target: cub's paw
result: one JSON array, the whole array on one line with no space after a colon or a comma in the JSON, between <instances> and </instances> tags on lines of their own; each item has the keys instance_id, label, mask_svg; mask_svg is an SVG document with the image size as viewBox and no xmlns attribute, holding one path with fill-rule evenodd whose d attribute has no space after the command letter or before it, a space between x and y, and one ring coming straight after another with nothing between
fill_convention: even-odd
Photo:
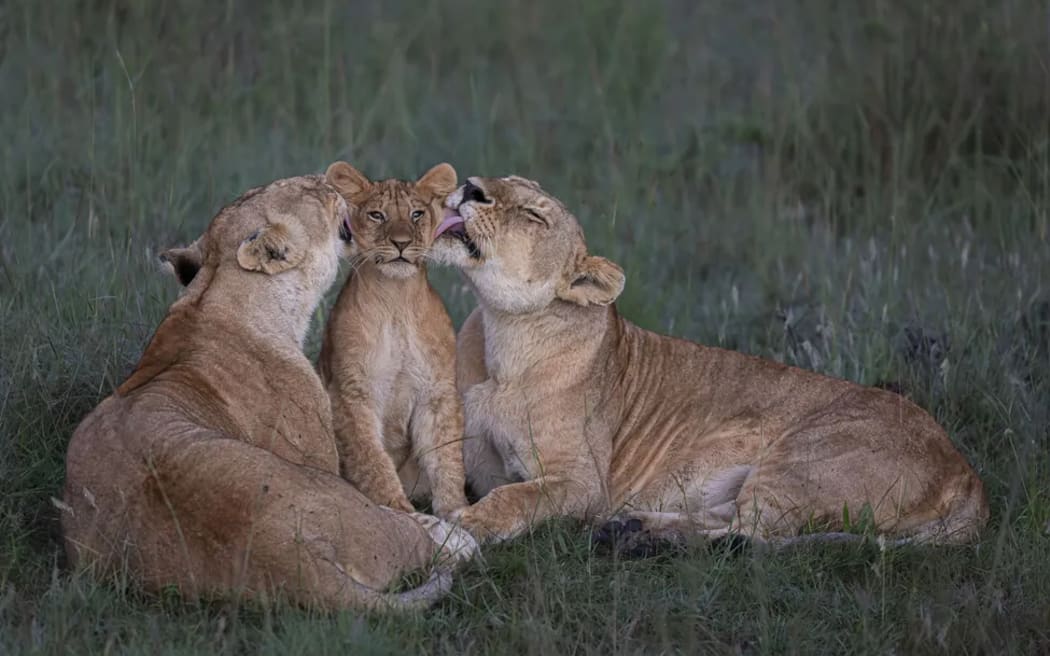
<instances>
[{"instance_id":1,"label":"cub's paw","mask_svg":"<svg viewBox=\"0 0 1050 656\"><path fill-rule=\"evenodd\" d=\"M436 517L420 513L411 513L412 517L427 530L431 538L438 546L443 557L452 561L457 565L462 564L472 559L478 553L478 545L472 536L466 531Z\"/></svg>"}]
</instances>

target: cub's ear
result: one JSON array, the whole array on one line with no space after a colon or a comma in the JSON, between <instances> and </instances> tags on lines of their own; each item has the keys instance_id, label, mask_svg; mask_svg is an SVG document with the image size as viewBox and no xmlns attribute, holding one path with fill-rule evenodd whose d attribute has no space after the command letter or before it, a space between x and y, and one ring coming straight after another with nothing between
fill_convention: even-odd
<instances>
[{"instance_id":1,"label":"cub's ear","mask_svg":"<svg viewBox=\"0 0 1050 656\"><path fill-rule=\"evenodd\" d=\"M430 191L436 196L446 196L452 193L457 187L457 174L454 168L448 163L442 163L433 167L420 177L416 184Z\"/></svg>"},{"instance_id":2,"label":"cub's ear","mask_svg":"<svg viewBox=\"0 0 1050 656\"><path fill-rule=\"evenodd\" d=\"M260 271L272 275L294 268L304 259L307 241L300 228L295 223L272 223L254 233L241 243L237 252L237 262L243 268L250 271Z\"/></svg>"},{"instance_id":3,"label":"cub's ear","mask_svg":"<svg viewBox=\"0 0 1050 656\"><path fill-rule=\"evenodd\" d=\"M368 178L349 164L343 161L338 161L329 166L325 175L326 181L334 187L344 197L356 195L368 191L372 185Z\"/></svg>"},{"instance_id":4,"label":"cub's ear","mask_svg":"<svg viewBox=\"0 0 1050 656\"><path fill-rule=\"evenodd\" d=\"M167 249L158 255L163 267L173 273L181 285L188 286L196 276L202 265L203 256L198 239L187 247Z\"/></svg>"},{"instance_id":5,"label":"cub's ear","mask_svg":"<svg viewBox=\"0 0 1050 656\"><path fill-rule=\"evenodd\" d=\"M596 256L586 256L577 263L574 272L564 280L557 290L557 298L583 306L594 305L609 305L619 296L625 286L625 275L618 265L604 258Z\"/></svg>"}]
</instances>

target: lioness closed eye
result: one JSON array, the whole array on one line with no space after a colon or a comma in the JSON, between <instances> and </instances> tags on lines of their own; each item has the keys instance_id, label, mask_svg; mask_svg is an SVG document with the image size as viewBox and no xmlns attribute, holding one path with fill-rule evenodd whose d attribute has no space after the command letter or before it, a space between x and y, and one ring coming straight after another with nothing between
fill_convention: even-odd
<instances>
[{"instance_id":1,"label":"lioness closed eye","mask_svg":"<svg viewBox=\"0 0 1050 656\"><path fill-rule=\"evenodd\" d=\"M406 511L413 510L408 498L431 499L435 514L445 517L465 504L462 452L462 406L455 385L455 333L443 303L428 282L425 261L445 197L456 188L456 171L446 163L434 167L414 183L396 180L371 181L347 163L338 161L329 167L326 179L342 193L352 207L350 222L358 253L327 325L319 366L331 397L335 429L344 475L373 501Z\"/></svg>"},{"instance_id":2,"label":"lioness closed eye","mask_svg":"<svg viewBox=\"0 0 1050 656\"><path fill-rule=\"evenodd\" d=\"M105 574L123 573L152 591L174 586L187 596L269 596L277 590L296 602L333 607L406 608L436 602L450 587L450 560L469 556L476 545L466 534L432 517L379 508L340 477L328 398L302 346L315 307L336 276L339 258L348 251L348 215L344 199L318 175L282 180L244 194L215 217L204 235L189 247L162 254L186 288L157 329L132 375L79 424L68 447L62 525L70 562ZM440 563L427 583L398 595L383 591L407 572L430 568L436 554Z\"/></svg>"},{"instance_id":3,"label":"lioness closed eye","mask_svg":"<svg viewBox=\"0 0 1050 656\"><path fill-rule=\"evenodd\" d=\"M698 534L715 537L738 531L761 539L793 536L814 519L833 530L841 527L844 507L856 512L870 506L876 530L887 535L957 543L972 539L989 517L981 481L936 422L925 411L898 395L754 357L655 334L632 325L618 314L614 304L626 281L619 266L588 253L581 228L565 207L530 180L513 178L471 178L448 199L449 215L439 227L434 258L460 267L480 301L458 336L457 382L465 401L465 462L468 480L484 497L458 514L462 524L480 538L500 540L515 536L531 523L554 515L589 516L621 511L654 535Z\"/></svg>"}]
</instances>

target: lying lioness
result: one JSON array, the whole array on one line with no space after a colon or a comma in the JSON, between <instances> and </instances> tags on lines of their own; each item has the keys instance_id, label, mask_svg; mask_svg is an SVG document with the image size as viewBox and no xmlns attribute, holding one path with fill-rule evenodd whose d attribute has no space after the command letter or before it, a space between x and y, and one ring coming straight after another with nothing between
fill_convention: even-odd
<instances>
[{"instance_id":1,"label":"lying lioness","mask_svg":"<svg viewBox=\"0 0 1050 656\"><path fill-rule=\"evenodd\" d=\"M163 319L131 377L79 424L69 446L62 522L69 559L76 566L93 566L102 574L125 571L149 590L172 586L189 596L265 596L279 591L295 602L331 607L411 607L429 604L446 592L450 583L449 566L442 562L423 586L398 594L381 592L409 571L430 567L435 558L468 557L475 545L468 535L436 520L376 506L340 477L328 398L302 347L312 313L334 278L348 239L346 202L319 176L285 179L248 192L218 214L202 237L190 247L164 254L187 289Z\"/></svg>"},{"instance_id":2,"label":"lying lioness","mask_svg":"<svg viewBox=\"0 0 1050 656\"><path fill-rule=\"evenodd\" d=\"M951 542L971 540L989 517L981 481L933 418L901 396L735 352L704 346L642 330L619 316L613 303L626 282L622 270L610 261L588 254L580 225L564 206L531 181L513 178L472 178L449 197L433 252L435 258L461 268L480 302L458 335L457 382L464 397L466 424L465 461L468 480L483 499L459 513L461 524L477 536L498 541L518 534L531 523L554 515L587 516L622 511L632 524L659 536L747 534L761 540L792 536L811 525L840 530L845 508L856 516L868 506L878 532L896 537Z\"/></svg>"}]
</instances>

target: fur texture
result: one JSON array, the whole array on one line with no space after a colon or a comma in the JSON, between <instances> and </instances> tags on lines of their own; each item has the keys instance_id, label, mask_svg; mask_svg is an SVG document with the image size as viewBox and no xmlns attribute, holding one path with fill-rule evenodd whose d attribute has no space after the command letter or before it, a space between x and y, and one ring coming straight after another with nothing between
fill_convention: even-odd
<instances>
[{"instance_id":1,"label":"fur texture","mask_svg":"<svg viewBox=\"0 0 1050 656\"><path fill-rule=\"evenodd\" d=\"M614 302L625 284L621 269L607 260L588 254L580 225L563 205L530 180L472 178L446 201L464 220L459 234L445 233L434 243L435 258L461 268L480 302L458 336L457 380L464 399L466 423L465 460L468 479L482 498L457 516L480 539L503 540L518 534L535 521L556 515L587 517L620 513L656 536L747 534L759 539L780 539L813 525L840 531L844 506L855 517L869 506L877 530L886 535L947 542L970 541L987 521L988 509L981 481L931 416L901 396L747 355L662 336L636 327L617 314Z\"/></svg>"},{"instance_id":2,"label":"fur texture","mask_svg":"<svg viewBox=\"0 0 1050 656\"><path fill-rule=\"evenodd\" d=\"M333 279L348 246L339 233L348 212L344 201L319 175L282 180L249 192L220 212L200 239L187 248L167 250L162 257L188 286L160 324L132 375L78 425L68 448L62 524L70 563L107 575L126 572L151 591L173 586L187 596L268 596L279 591L297 602L333 608L406 608L430 604L449 590L452 561L473 554L473 540L433 518L378 507L340 477L328 398L302 347L312 312ZM399 595L381 592L408 571L430 567L436 554L442 563L423 586Z\"/></svg>"},{"instance_id":3,"label":"fur texture","mask_svg":"<svg viewBox=\"0 0 1050 656\"><path fill-rule=\"evenodd\" d=\"M375 502L411 512L410 498L431 500L434 513L444 517L466 504L462 455L463 409L455 385L455 331L440 298L428 283L425 261L442 209L442 201L456 187L456 172L447 164L436 165L415 183L392 180L372 182L343 161L330 166L326 177L350 203L353 235L359 251L327 325L319 366L331 397L335 427L344 475Z\"/></svg>"}]
</instances>

